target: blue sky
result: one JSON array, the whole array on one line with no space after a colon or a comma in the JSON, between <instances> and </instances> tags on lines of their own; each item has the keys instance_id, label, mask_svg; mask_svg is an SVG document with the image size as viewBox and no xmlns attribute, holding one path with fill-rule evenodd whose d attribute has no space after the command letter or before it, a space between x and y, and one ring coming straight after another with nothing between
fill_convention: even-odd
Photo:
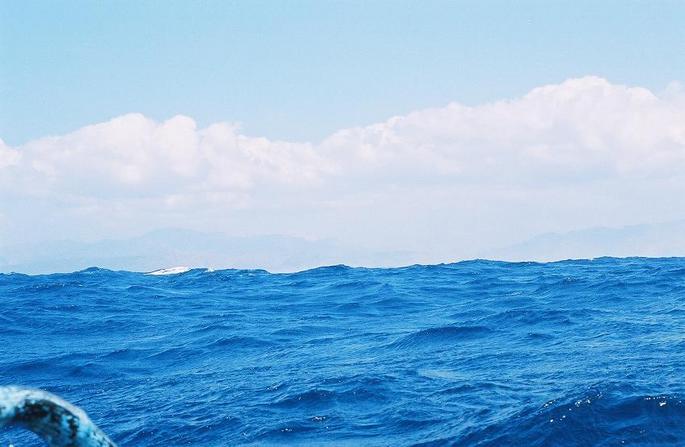
<instances>
[{"instance_id":1,"label":"blue sky","mask_svg":"<svg viewBox=\"0 0 685 447\"><path fill-rule=\"evenodd\" d=\"M19 265L17 256L64 256L58 249L43 254L43 242L124 239L169 228L258 238L268 234L330 242L341 252L369 255L381 265L396 262L438 262L482 256L545 233L685 221L685 3L678 1L433 2L85 1L1 1L0 14L0 266ZM666 235L657 243L650 235L647 250L628 242L619 253L666 253L656 248L674 246ZM202 265L202 257L194 252L187 257Z\"/></svg>"},{"instance_id":2,"label":"blue sky","mask_svg":"<svg viewBox=\"0 0 685 447\"><path fill-rule=\"evenodd\" d=\"M45 135L60 134L133 111L160 120L180 113L194 117L201 126L218 121L240 121L246 133L287 140L318 140L338 129L378 122L391 116L455 101L471 105L521 95L536 86L590 74L605 77L613 82L643 86L658 91L685 74L685 3L677 1L638 2L606 1L507 2L297 1L197 1L110 1L3 1L0 10L0 34L1 46L0 135L6 143L16 145Z\"/></svg>"}]
</instances>

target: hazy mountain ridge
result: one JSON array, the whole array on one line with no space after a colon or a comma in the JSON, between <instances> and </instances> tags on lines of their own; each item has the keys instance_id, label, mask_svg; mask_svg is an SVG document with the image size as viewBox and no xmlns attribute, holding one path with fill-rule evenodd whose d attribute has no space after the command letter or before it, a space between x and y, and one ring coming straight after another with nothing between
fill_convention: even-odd
<instances>
[{"instance_id":1,"label":"hazy mountain ridge","mask_svg":"<svg viewBox=\"0 0 685 447\"><path fill-rule=\"evenodd\" d=\"M334 240L315 240L279 235L243 236L229 236L219 233L206 233L190 230L167 229L150 232L138 237L120 240L106 240L94 242L57 241L38 244L17 244L4 246L0 252L0 271L30 273L68 272L94 266L117 270L148 271L171 266L182 265L191 267L265 269L273 272L302 270L319 266L345 263L355 265L373 265L389 263L399 265L410 263L417 255L407 252L368 252L352 247L343 246Z\"/></svg>"},{"instance_id":2,"label":"hazy mountain ridge","mask_svg":"<svg viewBox=\"0 0 685 447\"><path fill-rule=\"evenodd\" d=\"M129 239L91 242L57 241L45 243L7 245L0 250L0 271L30 273L68 272L95 266L116 270L147 271L178 265L191 267L265 269L273 272L296 271L325 265L344 264L355 266L384 267L424 263L430 258L426 254L408 251L376 251L344 245L332 239L316 240L280 235L244 236L230 236L219 233L206 233L190 230L167 229L155 231ZM666 223L636 225L619 228L593 228L563 233L549 233L540 235L520 243L483 253L478 257L508 261L551 261L575 258L594 258L603 256L624 257L636 256L655 257L685 256L685 220ZM441 262L452 262L465 259L458 252Z\"/></svg>"},{"instance_id":3,"label":"hazy mountain ridge","mask_svg":"<svg viewBox=\"0 0 685 447\"><path fill-rule=\"evenodd\" d=\"M619 228L598 227L563 233L549 233L540 235L523 242L486 253L484 257L503 260L514 261L530 260L539 261L550 261L577 258L592 258L604 256L621 257L639 256L650 257L660 257L685 256L685 220L665 223L633 225Z\"/></svg>"}]
</instances>

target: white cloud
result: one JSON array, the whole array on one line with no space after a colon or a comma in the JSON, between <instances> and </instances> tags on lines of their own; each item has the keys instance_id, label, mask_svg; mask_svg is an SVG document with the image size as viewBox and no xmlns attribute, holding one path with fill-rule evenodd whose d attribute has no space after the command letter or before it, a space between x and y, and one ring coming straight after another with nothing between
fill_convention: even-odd
<instances>
[{"instance_id":1,"label":"white cloud","mask_svg":"<svg viewBox=\"0 0 685 447\"><path fill-rule=\"evenodd\" d=\"M545 225L529 222L521 209L529 201L532 209L545 209L549 226L608 224L614 219L630 220L649 211L649 221L685 214L680 195L685 188L685 102L679 84L670 85L661 96L642 88L617 85L596 77L585 77L534 89L521 98L472 107L452 103L444 107L422 110L365 127L340 130L318 144L276 141L243 135L234 123L217 123L200 129L190 117L177 116L160 123L138 114L129 114L64 135L38 139L12 149L0 142L0 177L5 191L19 197L69 202L83 214L118 215L147 222L148 227L163 226L175 208L186 220L195 215L196 222L219 221L231 230L247 227L274 233L300 227L315 236L343 234L362 221L365 228L349 234L351 240L367 230L373 238L391 241L438 239L424 234L426 213L456 222L472 220L485 228L498 228L498 222L519 222L504 237L514 240ZM602 217L601 210L610 208L613 199L629 207ZM409 216L397 227L387 224L404 212ZM649 204L629 203L637 194ZM244 210L240 217L231 211Z\"/></svg>"},{"instance_id":2,"label":"white cloud","mask_svg":"<svg viewBox=\"0 0 685 447\"><path fill-rule=\"evenodd\" d=\"M379 180L394 176L411 183L433 177L447 177L456 182L492 182L544 184L549 180L578 181L616 176L677 175L685 165L685 108L681 102L657 97L646 89L612 84L602 78L586 77L535 89L519 99L471 107L453 103L445 107L419 111L365 127L341 130L317 145L276 141L242 135L236 125L220 122L200 130L191 118L180 115L159 123L138 114L129 114L61 136L38 139L15 149L0 145L0 167L21 165L21 175L53 191L97 197L101 195L149 196L199 192L249 190L264 184L317 184L329 177L367 175Z\"/></svg>"},{"instance_id":3,"label":"white cloud","mask_svg":"<svg viewBox=\"0 0 685 447\"><path fill-rule=\"evenodd\" d=\"M20 152L7 146L1 138L0 140L0 169L1 169L19 164L20 156Z\"/></svg>"},{"instance_id":4,"label":"white cloud","mask_svg":"<svg viewBox=\"0 0 685 447\"><path fill-rule=\"evenodd\" d=\"M324 144L332 147L327 153L334 159L348 147L354 156L346 160L350 169L360 165L370 165L380 170L397 169L410 176L415 172L452 177L455 181L543 183L552 176L557 180L583 180L625 175L670 175L685 167L685 106L657 97L646 89L614 85L601 78L587 77L535 89L522 98L474 107L468 107L455 103L442 108L419 111L368 127L341 131L329 138Z\"/></svg>"},{"instance_id":5,"label":"white cloud","mask_svg":"<svg viewBox=\"0 0 685 447\"><path fill-rule=\"evenodd\" d=\"M273 141L241 135L236 126L225 123L214 124L205 129L199 129L191 118L180 115L159 123L138 114L128 114L103 123L88 126L63 136L42 138L28 143L14 150L6 149L22 155L20 167L15 174L19 184L32 193L58 196L62 193L72 196L91 197L162 197L179 194L248 190L260 182L272 182L280 184L298 184L304 181L317 181L326 165L309 145Z\"/></svg>"}]
</instances>

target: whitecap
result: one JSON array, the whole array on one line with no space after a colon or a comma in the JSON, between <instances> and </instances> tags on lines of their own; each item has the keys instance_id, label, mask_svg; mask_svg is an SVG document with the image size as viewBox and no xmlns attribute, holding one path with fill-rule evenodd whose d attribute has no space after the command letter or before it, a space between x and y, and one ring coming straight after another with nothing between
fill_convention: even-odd
<instances>
[{"instance_id":1,"label":"whitecap","mask_svg":"<svg viewBox=\"0 0 685 447\"><path fill-rule=\"evenodd\" d=\"M160 269L150 272L149 272L145 274L152 275L168 275L184 273L190 271L190 267L180 266L175 266L177 267L172 267L168 268Z\"/></svg>"}]
</instances>

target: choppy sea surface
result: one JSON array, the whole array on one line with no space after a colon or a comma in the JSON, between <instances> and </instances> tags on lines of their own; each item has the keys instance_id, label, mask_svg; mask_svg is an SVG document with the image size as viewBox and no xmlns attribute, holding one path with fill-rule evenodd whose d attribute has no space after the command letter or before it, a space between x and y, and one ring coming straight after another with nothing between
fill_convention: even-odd
<instances>
[{"instance_id":1,"label":"choppy sea surface","mask_svg":"<svg viewBox=\"0 0 685 447\"><path fill-rule=\"evenodd\" d=\"M387 269L325 267L292 274L275 274L254 270L192 271L158 276L93 268L74 273L33 276L0 274L0 385L16 384L47 389L80 406L119 446L234 445L457 445L461 446L626 445L685 445L685 259L603 258L551 263L513 263L481 261ZM13 429L0 432L0 446L42 445L34 434Z\"/></svg>"}]
</instances>

